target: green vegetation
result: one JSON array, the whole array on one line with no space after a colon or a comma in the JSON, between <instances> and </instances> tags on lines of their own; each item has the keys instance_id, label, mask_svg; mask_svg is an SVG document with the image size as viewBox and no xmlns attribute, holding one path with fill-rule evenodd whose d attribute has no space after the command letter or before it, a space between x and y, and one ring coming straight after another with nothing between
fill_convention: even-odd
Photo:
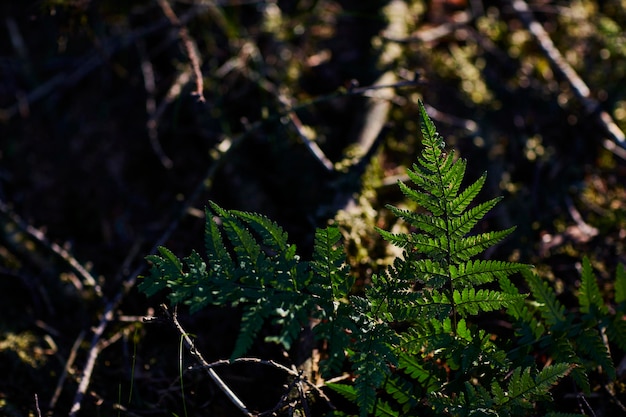
<instances>
[{"instance_id":1,"label":"green vegetation","mask_svg":"<svg viewBox=\"0 0 626 417\"><path fill-rule=\"evenodd\" d=\"M264 341L280 343L287 352L313 320L314 339L328 343L319 367L323 379L334 379L347 370L354 384L331 383L327 386L359 405L360 416L443 415L460 416L483 415L536 415L540 403L552 401L549 390L569 373L580 389L588 395L591 390L587 372L601 372L612 385L617 375L609 349L609 341L626 352L626 276L623 265L617 270L615 302L606 306L587 257L583 260L582 283L578 296L580 313L566 312L552 288L523 264L479 259L479 255L503 240L514 229L471 233L500 199L474 204L474 200L485 183L486 175L462 189L467 162L446 151L445 144L420 102L423 151L408 176L417 189L398 182L403 194L418 206L418 212L388 207L412 229L410 233L379 232L387 241L403 249L403 254L382 272L371 276L371 284L354 294L354 279L347 266L338 228L333 226L316 231L312 261L301 260L283 229L263 216L237 211L227 211L212 203L206 217L206 262L196 251L182 261L166 248L159 248L160 255L147 257L153 266L138 288L151 296L168 287L170 303L187 305L193 314L209 305L242 307L242 319L231 362L249 352L265 323L270 322L275 332ZM507 339L480 328L483 314L506 309L515 334ZM533 297L527 301L508 277L521 271ZM292 402L280 406L306 414L306 395L296 405ZM555 363L538 366L536 355L548 353Z\"/></svg>"},{"instance_id":2,"label":"green vegetation","mask_svg":"<svg viewBox=\"0 0 626 417\"><path fill-rule=\"evenodd\" d=\"M623 342L623 268L626 263L626 57L624 0L535 2L520 0L154 0L112 1L45 0L0 2L0 375L0 416L229 416L261 413L327 415L332 404L350 416L364 412L411 415L453 414L461 404L483 404L474 414L511 407L521 414L542 415L552 411L598 417L626 414L626 365ZM446 142L439 160L450 176L442 200L431 201L433 152L424 158L420 100ZM201 293L195 278L209 281ZM518 391L519 407L507 400Z\"/></svg>"}]
</instances>

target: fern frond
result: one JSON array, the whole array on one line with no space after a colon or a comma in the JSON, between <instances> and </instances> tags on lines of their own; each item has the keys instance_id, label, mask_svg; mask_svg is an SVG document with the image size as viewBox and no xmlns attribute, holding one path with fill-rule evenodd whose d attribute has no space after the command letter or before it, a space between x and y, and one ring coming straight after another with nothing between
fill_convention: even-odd
<instances>
[{"instance_id":1,"label":"fern frond","mask_svg":"<svg viewBox=\"0 0 626 417\"><path fill-rule=\"evenodd\" d=\"M276 223L265 216L254 213L234 210L230 212L230 213L245 221L260 235L262 239L262 243L275 252L280 253L287 250L289 246L287 233Z\"/></svg>"},{"instance_id":2,"label":"fern frond","mask_svg":"<svg viewBox=\"0 0 626 417\"><path fill-rule=\"evenodd\" d=\"M505 230L483 233L476 235L455 239L450 242L450 255L455 263L463 262L483 252L487 249L494 246L502 241L506 237L514 231L516 227L513 227Z\"/></svg>"},{"instance_id":3,"label":"fern frond","mask_svg":"<svg viewBox=\"0 0 626 417\"><path fill-rule=\"evenodd\" d=\"M409 187L399 180L398 185L402 193L409 199L416 202L422 207L430 212L434 216L442 216L444 208L441 203L441 197L437 196L432 193L427 193L419 192ZM432 187L431 190L438 186L438 184L428 178L417 175L412 170L407 170L407 174L412 182L416 185L423 187Z\"/></svg>"},{"instance_id":4,"label":"fern frond","mask_svg":"<svg viewBox=\"0 0 626 417\"><path fill-rule=\"evenodd\" d=\"M421 213L416 213L412 211L400 209L391 205L386 205L386 208L390 210L397 218L401 219L418 230L433 236L438 236L447 232L447 226L445 220L438 217Z\"/></svg>"},{"instance_id":5,"label":"fern frond","mask_svg":"<svg viewBox=\"0 0 626 417\"><path fill-rule=\"evenodd\" d=\"M600 334L596 329L584 329L576 338L577 346L581 352L589 356L598 365L605 371L610 380L614 380L616 376L616 371L609 351L607 347L604 343Z\"/></svg>"},{"instance_id":6,"label":"fern frond","mask_svg":"<svg viewBox=\"0 0 626 417\"><path fill-rule=\"evenodd\" d=\"M477 205L469 210L464 212L457 217L450 217L448 220L448 224L447 231L450 235L455 236L460 238L466 236L474 227L502 198L496 198Z\"/></svg>"},{"instance_id":7,"label":"fern frond","mask_svg":"<svg viewBox=\"0 0 626 417\"><path fill-rule=\"evenodd\" d=\"M574 346L573 341L563 336L556 336L550 335L542 340L541 347L549 347L549 352L554 360L560 363L569 363L572 365L571 376L577 386L583 390L583 392L588 393L590 389L589 379L586 371L581 359L577 353Z\"/></svg>"},{"instance_id":8,"label":"fern frond","mask_svg":"<svg viewBox=\"0 0 626 417\"><path fill-rule=\"evenodd\" d=\"M231 271L235 270L233 261L230 254L224 244L221 232L218 223L214 217L214 213L207 207L205 211L206 220L205 225L205 250L210 267L214 270L216 274L221 274L230 277ZM210 207L219 215L225 215L224 210L212 202L209 202Z\"/></svg>"},{"instance_id":9,"label":"fern frond","mask_svg":"<svg viewBox=\"0 0 626 417\"><path fill-rule=\"evenodd\" d=\"M616 344L621 350L626 351L626 323L621 315L618 315L611 320L607 329L607 335L610 341Z\"/></svg>"},{"instance_id":10,"label":"fern frond","mask_svg":"<svg viewBox=\"0 0 626 417\"><path fill-rule=\"evenodd\" d=\"M539 276L529 271L521 271L530 289L540 311L541 315L549 326L554 326L565 322L565 309L561 303L556 299L556 295L553 289L549 286L547 282L541 280Z\"/></svg>"},{"instance_id":11,"label":"fern frond","mask_svg":"<svg viewBox=\"0 0 626 417\"><path fill-rule=\"evenodd\" d=\"M475 286L485 284L496 280L500 280L514 274L531 268L531 266L523 264L491 260L469 260L465 262L450 266L450 278L456 287ZM514 293L519 293L515 286Z\"/></svg>"},{"instance_id":12,"label":"fern frond","mask_svg":"<svg viewBox=\"0 0 626 417\"><path fill-rule=\"evenodd\" d=\"M243 314L241 321L239 334L236 340L234 349L231 355L231 360L237 359L245 354L249 350L262 327L265 319L267 310L262 304L268 300L259 300L259 303L249 307Z\"/></svg>"},{"instance_id":13,"label":"fern frond","mask_svg":"<svg viewBox=\"0 0 626 417\"><path fill-rule=\"evenodd\" d=\"M406 352L400 352L398 355L398 367L420 385L425 392L431 392L439 389L439 376L434 374L424 366L423 360L417 355L410 354Z\"/></svg>"},{"instance_id":14,"label":"fern frond","mask_svg":"<svg viewBox=\"0 0 626 417\"><path fill-rule=\"evenodd\" d=\"M585 256L582 262L582 267L581 286L578 294L578 298L581 311L584 314L595 314L599 313L604 314L608 313L608 309L605 305L597 283L596 277L594 276L590 260Z\"/></svg>"},{"instance_id":15,"label":"fern frond","mask_svg":"<svg viewBox=\"0 0 626 417\"><path fill-rule=\"evenodd\" d=\"M428 162L437 163L442 154L442 150L445 145L443 138L438 133L434 124L428 115L425 107L421 101L418 103L421 125L420 127L423 138L423 142L426 148L426 149L422 154L423 158Z\"/></svg>"},{"instance_id":16,"label":"fern frond","mask_svg":"<svg viewBox=\"0 0 626 417\"><path fill-rule=\"evenodd\" d=\"M416 274L415 278L417 282L424 284L433 289L439 289L441 288L450 281L451 276L450 272L443 267L440 263L428 258L418 260L411 264L411 267L415 270Z\"/></svg>"},{"instance_id":17,"label":"fern frond","mask_svg":"<svg viewBox=\"0 0 626 417\"><path fill-rule=\"evenodd\" d=\"M161 256L154 255L150 255L145 258L153 264L149 274L145 276L139 284L138 288L148 296L152 296L161 290L167 288L171 283L176 281L182 274L182 264L178 258L168 249L164 247L159 247L158 251Z\"/></svg>"},{"instance_id":18,"label":"fern frond","mask_svg":"<svg viewBox=\"0 0 626 417\"><path fill-rule=\"evenodd\" d=\"M448 202L448 207L449 211L452 216L458 216L463 213L466 208L472 203L474 199L479 193L484 185L487 176L484 172L476 181Z\"/></svg>"},{"instance_id":19,"label":"fern frond","mask_svg":"<svg viewBox=\"0 0 626 417\"><path fill-rule=\"evenodd\" d=\"M506 395L502 396L502 390L492 385L492 393L496 401L497 406L501 406L505 404L509 407L533 408L533 402L528 399L540 397L550 398L549 392L550 388L571 371L572 366L567 363L557 363L557 364L545 367L535 376L532 375L532 368L528 367L523 369L519 367L514 370L507 386L507 391Z\"/></svg>"},{"instance_id":20,"label":"fern frond","mask_svg":"<svg viewBox=\"0 0 626 417\"><path fill-rule=\"evenodd\" d=\"M349 275L347 266L345 253L341 244L340 245L341 233L337 227L329 227L322 229L318 229L315 234L314 245L313 259L310 264L313 271L318 277L315 282L319 288L326 288L331 290L328 294L324 294L326 300L334 302L338 300L343 299L348 295L354 282L354 278Z\"/></svg>"},{"instance_id":21,"label":"fern frond","mask_svg":"<svg viewBox=\"0 0 626 417\"><path fill-rule=\"evenodd\" d=\"M392 375L384 382L383 388L400 406L402 411L402 415L406 415L410 409L414 408L418 403L418 399L413 394L414 388L413 384L397 375Z\"/></svg>"},{"instance_id":22,"label":"fern frond","mask_svg":"<svg viewBox=\"0 0 626 417\"><path fill-rule=\"evenodd\" d=\"M480 311L487 312L497 310L506 307L519 299L523 299L522 295L507 294L502 292L483 289L477 290L474 288L465 288L461 291L455 290L453 293L453 300L456 308L461 316L470 315L477 315Z\"/></svg>"}]
</instances>

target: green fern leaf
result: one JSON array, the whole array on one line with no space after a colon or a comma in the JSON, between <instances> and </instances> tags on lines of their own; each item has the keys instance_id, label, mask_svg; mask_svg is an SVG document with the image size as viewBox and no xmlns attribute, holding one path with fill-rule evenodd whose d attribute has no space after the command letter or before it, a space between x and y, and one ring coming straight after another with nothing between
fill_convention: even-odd
<instances>
[{"instance_id":1,"label":"green fern leaf","mask_svg":"<svg viewBox=\"0 0 626 417\"><path fill-rule=\"evenodd\" d=\"M239 335L236 340L234 349L230 359L233 360L243 356L248 351L262 327L267 314L266 313L267 309L263 307L267 300L259 300L259 303L248 308L242 316Z\"/></svg>"},{"instance_id":2,"label":"green fern leaf","mask_svg":"<svg viewBox=\"0 0 626 417\"><path fill-rule=\"evenodd\" d=\"M441 197L430 193L417 192L402 182L398 182L398 185L402 193L409 199L416 202L422 207L430 212L434 216L439 217L444 213L443 208L441 205ZM407 170L407 174L415 185L425 187L436 187L437 183L429 183L427 179L416 174L412 170Z\"/></svg>"},{"instance_id":3,"label":"green fern leaf","mask_svg":"<svg viewBox=\"0 0 626 417\"><path fill-rule=\"evenodd\" d=\"M455 290L453 293L453 298L454 304L457 309L459 314L463 316L468 315L476 315L482 311L486 312L500 309L506 307L517 300L522 299L522 295L505 294L501 292L482 289L477 291L473 288L465 288L461 291Z\"/></svg>"},{"instance_id":4,"label":"green fern leaf","mask_svg":"<svg viewBox=\"0 0 626 417\"><path fill-rule=\"evenodd\" d=\"M325 299L333 302L347 297L355 280L348 273L344 250L340 244L341 234L337 227L329 227L322 229L318 229L315 234L313 260L310 266L318 278L320 287L331 289L330 293L324 295Z\"/></svg>"},{"instance_id":5,"label":"green fern leaf","mask_svg":"<svg viewBox=\"0 0 626 417\"><path fill-rule=\"evenodd\" d=\"M496 279L500 280L516 273L529 269L532 266L523 264L490 260L469 260L465 262L450 266L450 278L456 287L471 286L476 286L492 282ZM518 294L517 288L514 288L514 294Z\"/></svg>"},{"instance_id":6,"label":"green fern leaf","mask_svg":"<svg viewBox=\"0 0 626 417\"><path fill-rule=\"evenodd\" d=\"M393 375L387 379L383 387L386 392L401 406L402 415L406 415L409 410L413 408L418 404L418 400L413 394L414 389L413 384L397 375Z\"/></svg>"},{"instance_id":7,"label":"green fern leaf","mask_svg":"<svg viewBox=\"0 0 626 417\"><path fill-rule=\"evenodd\" d=\"M424 365L421 359L416 355L409 354L406 352L401 352L398 356L398 367L402 370L423 388L425 392L431 392L439 389L439 381L436 375L433 375Z\"/></svg>"},{"instance_id":8,"label":"green fern leaf","mask_svg":"<svg viewBox=\"0 0 626 417\"><path fill-rule=\"evenodd\" d=\"M494 246L502 241L506 237L516 229L513 227L508 229L500 231L490 232L453 240L450 243L450 251L449 253L454 263L461 263L483 252L487 249Z\"/></svg>"},{"instance_id":9,"label":"green fern leaf","mask_svg":"<svg viewBox=\"0 0 626 417\"><path fill-rule=\"evenodd\" d=\"M149 275L143 278L138 287L142 291L148 296L152 296L161 290L175 283L183 273L181 261L168 249L164 247L159 247L158 251L161 256L155 255L150 255L145 258L153 264Z\"/></svg>"},{"instance_id":10,"label":"green fern leaf","mask_svg":"<svg viewBox=\"0 0 626 417\"><path fill-rule=\"evenodd\" d=\"M428 258L424 259L421 259L411 264L416 273L415 278L417 282L424 284L431 288L436 289L441 288L450 281L450 272L443 267L440 263Z\"/></svg>"},{"instance_id":11,"label":"green fern leaf","mask_svg":"<svg viewBox=\"0 0 626 417\"><path fill-rule=\"evenodd\" d=\"M446 233L447 228L446 221L438 217L421 213L417 213L407 210L400 209L391 205L386 205L386 207L398 218L403 220L416 229L433 236L438 236ZM400 182L399 184L405 185Z\"/></svg>"},{"instance_id":12,"label":"green fern leaf","mask_svg":"<svg viewBox=\"0 0 626 417\"><path fill-rule=\"evenodd\" d=\"M545 367L533 378L531 368L516 368L511 376L507 389L507 394L504 398L505 403L511 403L514 407L532 408L533 403L527 399L539 397L549 398L549 389L572 370L572 366L566 363L557 363L557 364Z\"/></svg>"},{"instance_id":13,"label":"green fern leaf","mask_svg":"<svg viewBox=\"0 0 626 417\"><path fill-rule=\"evenodd\" d=\"M607 335L610 341L616 344L621 350L626 351L626 321L624 321L622 316L618 315L612 319L607 328Z\"/></svg>"},{"instance_id":14,"label":"green fern leaf","mask_svg":"<svg viewBox=\"0 0 626 417\"><path fill-rule=\"evenodd\" d=\"M599 332L595 329L586 329L576 336L577 345L581 352L586 354L593 359L595 363L602 367L611 381L616 378L616 371L611 357L606 345L605 345Z\"/></svg>"},{"instance_id":15,"label":"green fern leaf","mask_svg":"<svg viewBox=\"0 0 626 417\"><path fill-rule=\"evenodd\" d=\"M280 226L266 217L258 214L240 211L231 211L230 213L245 221L261 236L263 244L277 253L281 253L288 250L289 246L288 240L288 236Z\"/></svg>"},{"instance_id":16,"label":"green fern leaf","mask_svg":"<svg viewBox=\"0 0 626 417\"><path fill-rule=\"evenodd\" d=\"M472 184L448 202L448 207L449 211L452 216L458 216L462 214L466 209L473 201L482 189L486 180L487 175L484 173Z\"/></svg>"},{"instance_id":17,"label":"green fern leaf","mask_svg":"<svg viewBox=\"0 0 626 417\"><path fill-rule=\"evenodd\" d=\"M205 211L206 220L205 227L205 249L210 267L216 274L227 276L231 278L231 271L235 270L233 261L229 253L224 244L222 236L219 227L212 211L208 207ZM216 212L224 214L223 210L213 202L208 203Z\"/></svg>"},{"instance_id":18,"label":"green fern leaf","mask_svg":"<svg viewBox=\"0 0 626 417\"><path fill-rule=\"evenodd\" d=\"M559 301L556 298L555 292L549 286L547 282L542 281L540 277L533 273L528 271L522 271L522 274L530 288L540 310L542 316L549 326L555 326L558 324L562 324L566 321L565 314L565 309Z\"/></svg>"},{"instance_id":19,"label":"green fern leaf","mask_svg":"<svg viewBox=\"0 0 626 417\"><path fill-rule=\"evenodd\" d=\"M581 312L584 314L595 314L600 313L605 315L608 313L608 309L605 305L592 269L590 261L587 257L583 257L582 268L581 285L578 296Z\"/></svg>"},{"instance_id":20,"label":"green fern leaf","mask_svg":"<svg viewBox=\"0 0 626 417\"><path fill-rule=\"evenodd\" d=\"M459 237L463 237L471 231L474 227L502 198L496 198L477 205L471 209L462 213L457 217L450 217L448 220L447 233L453 236ZM446 211L450 212L453 210L448 210Z\"/></svg>"}]
</instances>

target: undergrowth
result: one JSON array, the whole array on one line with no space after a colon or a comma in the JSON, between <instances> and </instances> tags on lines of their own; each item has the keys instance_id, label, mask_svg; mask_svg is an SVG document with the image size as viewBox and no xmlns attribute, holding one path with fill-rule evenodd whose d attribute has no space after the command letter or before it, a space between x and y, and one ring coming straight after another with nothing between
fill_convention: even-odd
<instances>
[{"instance_id":1,"label":"undergrowth","mask_svg":"<svg viewBox=\"0 0 626 417\"><path fill-rule=\"evenodd\" d=\"M148 259L153 267L138 287L150 297L167 288L172 305L186 304L192 314L209 306L238 306L242 312L239 334L229 361L234 362L246 355L269 323L272 332L264 341L281 345L288 353L309 326L321 351L320 378L326 387L355 404L360 416L441 416L481 416L580 415L557 413L563 404L553 404L550 390L568 376L583 396L591 394L590 373L601 379L617 404L614 382L617 378L614 351L626 352L626 274L622 265L617 268L613 298L605 301L588 258L583 259L577 309L568 311L559 301L555 290L526 264L484 259L485 251L504 240L513 230L475 232L476 226L501 199L497 198L476 204L475 200L485 183L486 174L464 187L466 162L445 149L445 144L420 102L421 126L423 150L408 175L412 185L398 182L401 192L419 208L413 211L387 206L408 228L407 234L377 230L386 241L404 251L387 269L370 277L371 284L364 288L354 286L355 278L348 267L339 229L334 225L316 230L313 257L309 260L302 260L280 226L261 215L222 208L211 202L206 211L206 234L204 255L194 251L182 260L164 247ZM285 401L285 409L305 415L309 414L308 397L302 394L297 401ZM350 407L331 411L336 415L350 415ZM487 323L501 323L498 331Z\"/></svg>"}]
</instances>

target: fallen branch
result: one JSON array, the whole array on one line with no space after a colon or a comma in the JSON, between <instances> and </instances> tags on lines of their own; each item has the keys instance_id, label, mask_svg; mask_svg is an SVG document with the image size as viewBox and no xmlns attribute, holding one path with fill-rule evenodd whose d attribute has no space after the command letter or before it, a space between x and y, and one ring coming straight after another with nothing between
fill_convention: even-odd
<instances>
[{"instance_id":1,"label":"fallen branch","mask_svg":"<svg viewBox=\"0 0 626 417\"><path fill-rule=\"evenodd\" d=\"M210 363L206 361L201 353L195 346L188 333L182 326L178 320L176 308L172 314L166 305L162 303L161 307L165 314L167 319L177 330L185 342L186 346L191 354L199 365L219 387L220 389L239 410L249 416L256 416L245 405L221 378L213 368L219 366L230 365L234 363L249 363L260 364L270 366L283 372L294 378L275 407L257 415L272 415L284 405L292 389L297 387L299 392L304 410L308 410L308 403L302 389L301 385L305 384L315 391L319 396L325 400L330 408L334 408L330 401L320 389L304 377L301 372L287 367L274 361L255 358L240 358L232 360L221 360ZM148 317L145 320L149 322L154 318Z\"/></svg>"},{"instance_id":2,"label":"fallen branch","mask_svg":"<svg viewBox=\"0 0 626 417\"><path fill-rule=\"evenodd\" d=\"M23 220L9 208L7 204L0 200L0 214L2 214L22 232L26 234L38 244L52 252L69 265L74 272L82 279L83 284L94 288L97 295L102 296L101 289L96 280L86 268L73 256L65 249L56 243L48 240L42 231L27 223Z\"/></svg>"},{"instance_id":3,"label":"fallen branch","mask_svg":"<svg viewBox=\"0 0 626 417\"><path fill-rule=\"evenodd\" d=\"M91 51L75 61L82 63L74 70L58 74L26 94L21 94L13 105L0 109L0 122L7 122L17 114L24 114L32 105L60 87L67 88L79 83L83 78L102 65L105 61L116 53L137 42L135 41L172 25L168 18L155 23L133 31L126 36L122 37L113 36L102 41L100 51ZM182 26L199 14L205 7L200 5L191 9L178 19Z\"/></svg>"},{"instance_id":4,"label":"fallen branch","mask_svg":"<svg viewBox=\"0 0 626 417\"><path fill-rule=\"evenodd\" d=\"M100 342L106 328L114 317L113 313L128 293L134 286L145 265L141 264L129 275L122 282L117 293L105 306L103 314L97 327L94 328L90 347L80 382L75 394L69 417L74 417L80 411L83 399L87 391L96 361L102 346ZM226 139L219 145L213 154L215 161L179 210L173 220L152 247L149 253L156 254L158 247L164 245L171 235L176 229L181 220L185 217L201 193L212 184L212 179L225 160L225 156L239 145L252 130L243 133L233 140ZM119 274L123 274L124 267ZM259 122L256 128L261 127Z\"/></svg>"},{"instance_id":5,"label":"fallen branch","mask_svg":"<svg viewBox=\"0 0 626 417\"><path fill-rule=\"evenodd\" d=\"M540 23L535 20L531 11L525 1L521 0L512 0L511 3L513 8L518 14L520 18L532 36L537 42L546 55L548 59L557 72L567 80L576 95L582 103L585 110L588 114L595 115L599 124L602 125L607 135L624 149L626 146L626 137L607 112L601 109L598 101L591 97L590 89L566 60L555 46L549 35ZM614 148L609 147L604 144L606 148L619 156L624 155L614 151Z\"/></svg>"},{"instance_id":6,"label":"fallen branch","mask_svg":"<svg viewBox=\"0 0 626 417\"><path fill-rule=\"evenodd\" d=\"M172 25L179 28L178 33L191 63L195 79L196 87L194 93L198 98L198 101L203 103L206 101L203 92L203 78L200 67L201 67L201 62L196 43L189 35L187 28L174 12L167 0L157 0L157 1L163 12Z\"/></svg>"},{"instance_id":7,"label":"fallen branch","mask_svg":"<svg viewBox=\"0 0 626 417\"><path fill-rule=\"evenodd\" d=\"M165 303L161 305L161 306L168 319L176 328L179 332L191 354L202 366L212 380L217 384L220 389L238 409L248 416L255 416L252 412L248 410L245 405L219 376L209 365L201 354L196 348L188 333L183 328L180 324L177 318L177 314L176 309L171 315Z\"/></svg>"}]
</instances>

